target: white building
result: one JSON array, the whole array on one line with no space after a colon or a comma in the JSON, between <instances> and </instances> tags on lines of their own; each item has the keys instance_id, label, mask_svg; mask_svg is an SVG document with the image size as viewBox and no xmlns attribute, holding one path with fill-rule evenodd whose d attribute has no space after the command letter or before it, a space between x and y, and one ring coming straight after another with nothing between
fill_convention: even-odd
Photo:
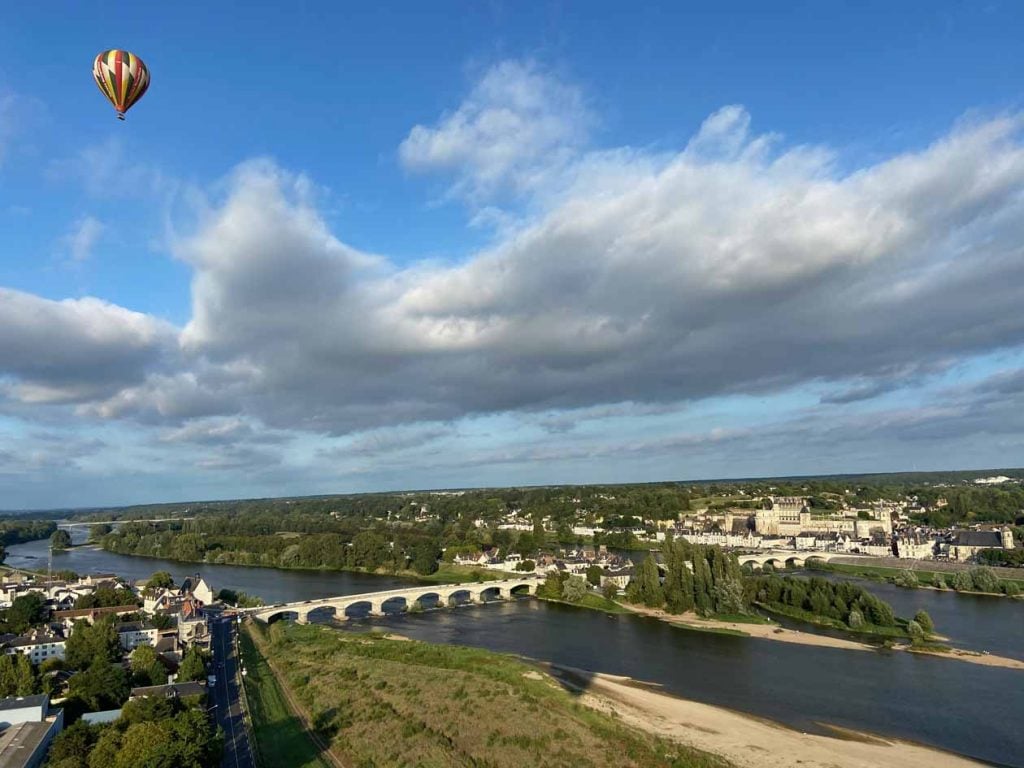
<instances>
[{"instance_id":1,"label":"white building","mask_svg":"<svg viewBox=\"0 0 1024 768\"><path fill-rule=\"evenodd\" d=\"M155 646L159 632L156 627L140 622L128 622L120 624L116 627L121 645L124 650L129 652L140 645L146 645Z\"/></svg>"},{"instance_id":2,"label":"white building","mask_svg":"<svg viewBox=\"0 0 1024 768\"><path fill-rule=\"evenodd\" d=\"M63 659L65 654L65 638L36 630L31 633L14 638L5 644L4 652L11 655L18 653L27 656L32 663L37 665L51 658Z\"/></svg>"},{"instance_id":3,"label":"white building","mask_svg":"<svg viewBox=\"0 0 1024 768\"><path fill-rule=\"evenodd\" d=\"M49 711L49 698L45 693L35 696L0 699L0 765L4 768L36 768L42 765L51 741L63 729L63 710L59 709L53 712Z\"/></svg>"}]
</instances>

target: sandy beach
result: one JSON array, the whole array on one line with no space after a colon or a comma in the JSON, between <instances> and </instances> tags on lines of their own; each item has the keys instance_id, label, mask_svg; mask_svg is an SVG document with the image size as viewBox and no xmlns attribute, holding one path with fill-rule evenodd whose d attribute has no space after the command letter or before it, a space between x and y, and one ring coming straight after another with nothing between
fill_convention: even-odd
<instances>
[{"instance_id":1,"label":"sandy beach","mask_svg":"<svg viewBox=\"0 0 1024 768\"><path fill-rule=\"evenodd\" d=\"M584 690L580 701L586 705L615 716L630 726L723 756L739 767L774 768L799 765L806 768L950 768L983 764L938 750L888 738L837 729L838 737L804 734L770 721L717 707L674 697L639 686L628 678L604 674L594 674L552 665L550 671L564 685Z\"/></svg>"}]
</instances>

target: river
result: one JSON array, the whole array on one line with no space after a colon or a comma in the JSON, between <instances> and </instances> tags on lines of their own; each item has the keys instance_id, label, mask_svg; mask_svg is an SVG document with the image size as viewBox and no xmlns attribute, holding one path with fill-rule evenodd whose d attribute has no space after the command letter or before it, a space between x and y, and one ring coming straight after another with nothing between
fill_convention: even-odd
<instances>
[{"instance_id":1,"label":"river","mask_svg":"<svg viewBox=\"0 0 1024 768\"><path fill-rule=\"evenodd\" d=\"M662 685L666 692L776 720L802 730L816 730L819 722L896 736L946 749L994 763L1024 768L1024 732L1019 721L1024 709L1024 673L899 652L856 652L689 631L639 616L616 616L533 600L516 601L349 623L350 628L382 625L404 635L432 642L461 643L602 672L625 675ZM198 570L216 589L226 587L262 596L268 602L286 602L390 588L401 580L361 574L291 571L224 565L196 565L119 555L80 547L54 555L54 568L87 572L112 572L135 580L166 569L178 578ZM905 590L889 585L868 582L867 587L893 604L898 614L907 616L921 606L930 612L938 628L958 645L1024 658L1024 605L1001 599ZM6 564L23 567L46 567L46 541L10 546Z\"/></svg>"}]
</instances>

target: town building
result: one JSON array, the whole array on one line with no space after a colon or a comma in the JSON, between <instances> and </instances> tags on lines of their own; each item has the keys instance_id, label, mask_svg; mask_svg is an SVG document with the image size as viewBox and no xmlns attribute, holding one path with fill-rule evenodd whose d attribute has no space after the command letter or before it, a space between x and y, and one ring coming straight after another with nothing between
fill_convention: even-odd
<instances>
[{"instance_id":1,"label":"town building","mask_svg":"<svg viewBox=\"0 0 1024 768\"><path fill-rule=\"evenodd\" d=\"M12 655L18 653L27 656L32 663L37 665L49 659L63 659L65 652L65 638L51 633L45 629L37 628L24 635L18 636L8 640L3 644L3 652Z\"/></svg>"},{"instance_id":2,"label":"town building","mask_svg":"<svg viewBox=\"0 0 1024 768\"><path fill-rule=\"evenodd\" d=\"M49 698L45 693L33 696L0 699L0 768L37 768L43 764L49 746L53 739L63 728L63 709L50 711Z\"/></svg>"},{"instance_id":3,"label":"town building","mask_svg":"<svg viewBox=\"0 0 1024 768\"><path fill-rule=\"evenodd\" d=\"M1008 527L1001 530L956 530L951 533L941 547L942 551L950 560L962 562L974 559L979 551L986 549L1013 549L1014 545L1013 533Z\"/></svg>"},{"instance_id":4,"label":"town building","mask_svg":"<svg viewBox=\"0 0 1024 768\"><path fill-rule=\"evenodd\" d=\"M155 626L142 622L127 622L116 625L116 629L118 633L121 646L128 653L141 644L156 646L159 631Z\"/></svg>"}]
</instances>

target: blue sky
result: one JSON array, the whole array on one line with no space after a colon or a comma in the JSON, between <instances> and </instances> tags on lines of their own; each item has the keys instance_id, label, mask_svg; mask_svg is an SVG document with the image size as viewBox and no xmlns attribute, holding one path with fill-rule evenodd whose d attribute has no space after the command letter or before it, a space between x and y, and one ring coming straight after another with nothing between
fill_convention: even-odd
<instances>
[{"instance_id":1,"label":"blue sky","mask_svg":"<svg viewBox=\"0 0 1024 768\"><path fill-rule=\"evenodd\" d=\"M6 17L0 41L0 293L0 507L15 508L457 485L624 481L699 477L1020 465L1024 459L1021 201L1024 165L1020 136L1023 10L1017 3L643 3L491 3L429 4L177 4L174 9L102 3L17 8ZM150 91L121 124L90 81L91 58L108 46L132 49L153 72Z\"/></svg>"}]
</instances>

